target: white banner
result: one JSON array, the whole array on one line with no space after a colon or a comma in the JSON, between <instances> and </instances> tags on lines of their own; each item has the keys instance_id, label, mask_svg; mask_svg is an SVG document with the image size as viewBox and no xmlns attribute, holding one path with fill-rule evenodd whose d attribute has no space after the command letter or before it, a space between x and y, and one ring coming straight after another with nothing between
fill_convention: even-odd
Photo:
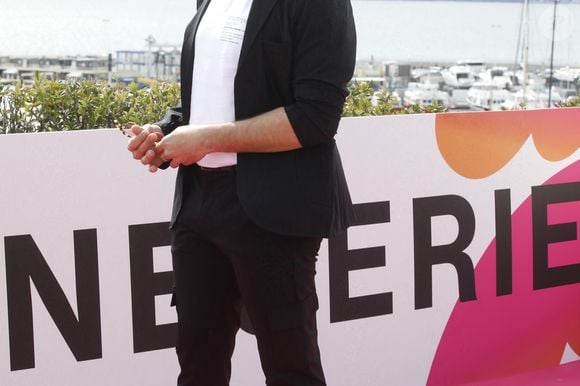
<instances>
[{"instance_id":1,"label":"white banner","mask_svg":"<svg viewBox=\"0 0 580 386\"><path fill-rule=\"evenodd\" d=\"M580 108L522 112L448 114L344 119L337 137L359 222L344 236L324 242L319 257L317 282L320 301L318 318L321 352L329 386L452 385L509 375L579 360L580 344ZM170 305L171 265L168 228L175 173L171 170L152 175L126 152L126 138L113 130L0 136L0 385L158 386L175 384L178 368L173 346L176 318ZM254 337L240 330L234 356L232 386L264 385Z\"/></svg>"}]
</instances>

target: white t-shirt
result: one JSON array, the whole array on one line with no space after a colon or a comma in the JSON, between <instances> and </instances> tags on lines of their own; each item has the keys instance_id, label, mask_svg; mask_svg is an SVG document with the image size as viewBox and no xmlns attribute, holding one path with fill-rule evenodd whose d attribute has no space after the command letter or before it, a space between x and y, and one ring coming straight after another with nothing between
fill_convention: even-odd
<instances>
[{"instance_id":1,"label":"white t-shirt","mask_svg":"<svg viewBox=\"0 0 580 386\"><path fill-rule=\"evenodd\" d=\"M195 52L191 101L191 115L189 124L196 125L212 124L235 121L234 82L249 13L253 0L211 0L199 24L195 40ZM210 153L198 162L199 165L212 168L235 165L237 161L237 153Z\"/></svg>"}]
</instances>

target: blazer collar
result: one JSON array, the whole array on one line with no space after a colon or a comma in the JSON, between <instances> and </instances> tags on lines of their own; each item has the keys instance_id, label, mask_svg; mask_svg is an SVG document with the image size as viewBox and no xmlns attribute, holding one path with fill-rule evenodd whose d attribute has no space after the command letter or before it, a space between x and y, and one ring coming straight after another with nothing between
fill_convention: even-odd
<instances>
[{"instance_id":1,"label":"blazer collar","mask_svg":"<svg viewBox=\"0 0 580 386\"><path fill-rule=\"evenodd\" d=\"M280 0L253 0L247 24L238 64L238 69L242 65L257 37L260 30L267 19L273 7ZM182 53L183 57L182 66L182 73L185 79L181 80L191 87L191 80L194 55L194 41L198 26L202 16L211 0L198 0L199 10L189 26L189 29L185 36L184 47Z\"/></svg>"},{"instance_id":2,"label":"blazer collar","mask_svg":"<svg viewBox=\"0 0 580 386\"><path fill-rule=\"evenodd\" d=\"M273 7L280 0L253 0L248 19L238 65L238 69L240 67L247 56L249 51L256 39L260 30L267 19Z\"/></svg>"}]
</instances>

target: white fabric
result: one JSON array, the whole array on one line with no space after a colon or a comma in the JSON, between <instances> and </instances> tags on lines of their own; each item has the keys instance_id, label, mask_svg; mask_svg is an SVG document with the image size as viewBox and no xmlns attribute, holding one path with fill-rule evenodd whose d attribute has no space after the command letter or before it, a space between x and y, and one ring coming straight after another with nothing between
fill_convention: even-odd
<instances>
[{"instance_id":1,"label":"white fabric","mask_svg":"<svg viewBox=\"0 0 580 386\"><path fill-rule=\"evenodd\" d=\"M231 122L235 120L234 92L234 78L236 73L249 12L252 4L252 0L211 0L198 27L195 40L195 57L194 62L190 125L199 125ZM237 161L237 153L211 153L198 162L199 165L212 168L235 165Z\"/></svg>"}]
</instances>

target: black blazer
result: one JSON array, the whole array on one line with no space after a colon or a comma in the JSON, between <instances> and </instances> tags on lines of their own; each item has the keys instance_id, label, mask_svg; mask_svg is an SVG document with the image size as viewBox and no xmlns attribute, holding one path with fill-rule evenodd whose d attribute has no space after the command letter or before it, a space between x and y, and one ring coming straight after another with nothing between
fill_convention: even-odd
<instances>
[{"instance_id":1,"label":"black blazer","mask_svg":"<svg viewBox=\"0 0 580 386\"><path fill-rule=\"evenodd\" d=\"M234 84L236 120L252 117L283 106L303 149L274 153L238 153L237 188L240 201L248 216L259 225L274 232L291 235L329 237L346 229L352 219L352 206L338 151L334 139L347 93L346 84L352 77L355 61L356 37L350 0L254 0L250 11ZM200 0L197 13L186 29L181 61L182 107L171 109L159 124L165 134L189 122L195 35L199 22L209 2ZM186 167L181 166L177 177L172 224L176 221L181 207Z\"/></svg>"}]
</instances>

